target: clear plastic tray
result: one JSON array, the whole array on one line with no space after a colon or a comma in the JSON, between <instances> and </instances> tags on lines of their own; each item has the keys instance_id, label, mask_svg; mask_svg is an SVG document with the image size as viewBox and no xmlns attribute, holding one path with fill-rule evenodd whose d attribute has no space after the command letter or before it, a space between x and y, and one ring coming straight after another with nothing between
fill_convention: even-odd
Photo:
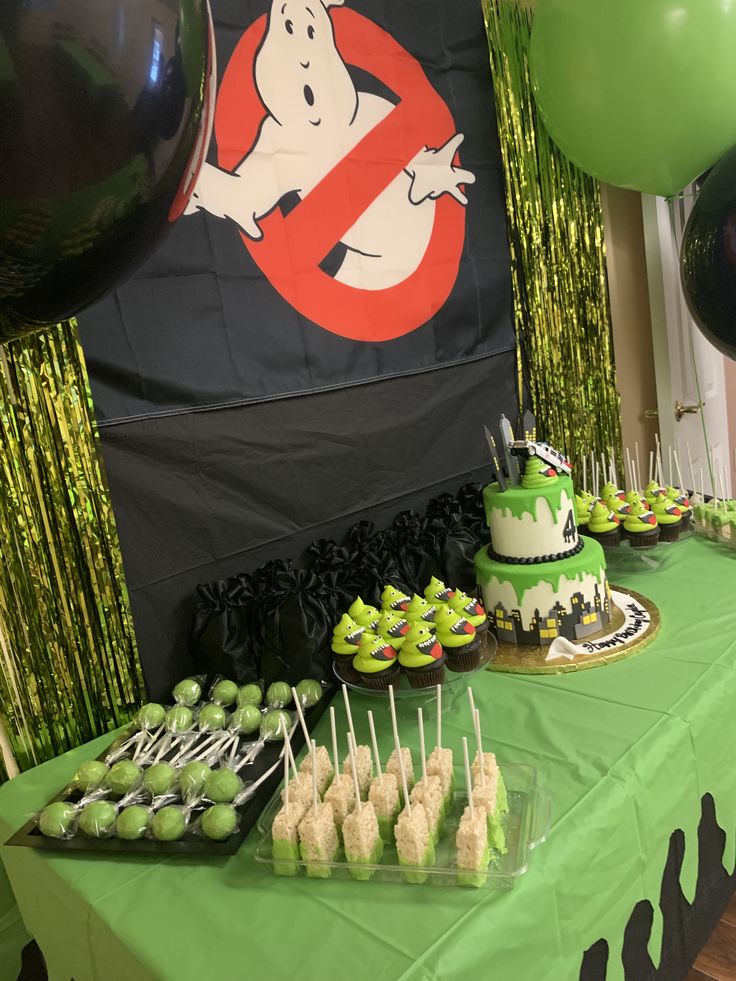
<instances>
[{"instance_id":1,"label":"clear plastic tray","mask_svg":"<svg viewBox=\"0 0 736 981\"><path fill-rule=\"evenodd\" d=\"M520 763L500 766L507 790L509 810L504 819L507 852L503 855L496 853L481 883L483 888L508 889L513 887L517 879L527 871L532 851L545 841L550 826L551 806L550 798L537 783L537 774L534 767ZM444 830L436 848L436 864L430 868L411 867L411 873L427 873L423 885L446 886L457 885L458 870L455 863L455 837L460 818L467 803L467 794L463 790L456 792L452 812L447 815ZM272 852L271 827L276 814L282 805L278 792L261 813L257 826L261 838L254 853L256 861L269 865L275 864ZM380 865L360 865L361 871L374 870L374 874L367 882L405 882L405 868L399 865L395 847L386 844ZM331 870L330 877L355 881L345 860L337 860L330 863L319 863L320 867L328 866ZM465 782L464 769L455 766L456 786L463 786ZM297 861L298 876L304 876L312 863Z\"/></svg>"}]
</instances>

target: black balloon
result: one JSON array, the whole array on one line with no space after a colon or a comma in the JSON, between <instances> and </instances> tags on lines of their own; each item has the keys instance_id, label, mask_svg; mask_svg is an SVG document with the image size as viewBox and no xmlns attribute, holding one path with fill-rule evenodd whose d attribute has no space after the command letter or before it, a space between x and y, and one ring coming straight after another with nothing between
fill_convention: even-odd
<instances>
[{"instance_id":1,"label":"black balloon","mask_svg":"<svg viewBox=\"0 0 736 981\"><path fill-rule=\"evenodd\" d=\"M74 315L125 279L148 254L187 205L209 132L213 46L207 0L0 0L0 342Z\"/></svg>"},{"instance_id":2,"label":"black balloon","mask_svg":"<svg viewBox=\"0 0 736 981\"><path fill-rule=\"evenodd\" d=\"M702 332L715 347L731 359L736 359L736 148L728 153L708 175L695 202L686 228L682 246L681 269L682 285L691 314Z\"/></svg>"}]
</instances>

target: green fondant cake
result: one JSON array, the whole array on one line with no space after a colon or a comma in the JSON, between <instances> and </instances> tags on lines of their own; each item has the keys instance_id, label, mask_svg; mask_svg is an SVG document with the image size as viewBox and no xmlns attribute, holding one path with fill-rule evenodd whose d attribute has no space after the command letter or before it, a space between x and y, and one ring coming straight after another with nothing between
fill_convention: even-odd
<instances>
[{"instance_id":1,"label":"green fondant cake","mask_svg":"<svg viewBox=\"0 0 736 981\"><path fill-rule=\"evenodd\" d=\"M523 474L521 483L502 488L497 482L484 488L485 511L491 534L490 546L479 551L475 558L475 568L489 622L500 640L516 644L549 645L559 636L575 642L602 631L610 621L610 591L606 580L604 551L598 541L579 537L580 503L576 499L571 478L566 474L557 472L532 455L522 464Z\"/></svg>"}]
</instances>

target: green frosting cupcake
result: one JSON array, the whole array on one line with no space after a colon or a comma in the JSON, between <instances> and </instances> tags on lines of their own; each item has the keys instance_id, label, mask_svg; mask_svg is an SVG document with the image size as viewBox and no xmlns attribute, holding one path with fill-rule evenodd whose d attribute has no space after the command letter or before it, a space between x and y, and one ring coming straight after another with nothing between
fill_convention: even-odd
<instances>
[{"instance_id":1,"label":"green frosting cupcake","mask_svg":"<svg viewBox=\"0 0 736 981\"><path fill-rule=\"evenodd\" d=\"M631 506L631 513L624 518L623 528L633 547L643 547L656 545L659 538L659 529L656 516L642 504L640 500Z\"/></svg>"},{"instance_id":2,"label":"green frosting cupcake","mask_svg":"<svg viewBox=\"0 0 736 981\"><path fill-rule=\"evenodd\" d=\"M481 602L477 598L472 597L461 591L457 591L454 596L450 599L449 604L450 609L467 620L478 630L487 627L487 618L485 610Z\"/></svg>"},{"instance_id":3,"label":"green frosting cupcake","mask_svg":"<svg viewBox=\"0 0 736 981\"><path fill-rule=\"evenodd\" d=\"M365 604L359 596L348 609L349 616L359 625L372 632L376 631L380 614L375 607Z\"/></svg>"},{"instance_id":4,"label":"green frosting cupcake","mask_svg":"<svg viewBox=\"0 0 736 981\"><path fill-rule=\"evenodd\" d=\"M430 603L437 605L447 603L454 594L454 590L449 589L444 583L433 576L430 581L424 592L425 599Z\"/></svg>"},{"instance_id":5,"label":"green frosting cupcake","mask_svg":"<svg viewBox=\"0 0 736 981\"><path fill-rule=\"evenodd\" d=\"M427 601L424 597L414 594L405 612L405 615L410 624L420 622L432 628L434 627L435 619L437 608L434 604Z\"/></svg>"},{"instance_id":6,"label":"green frosting cupcake","mask_svg":"<svg viewBox=\"0 0 736 981\"><path fill-rule=\"evenodd\" d=\"M611 496L603 499L604 504L615 514L621 519L630 514L631 512L631 505L626 501L615 496Z\"/></svg>"},{"instance_id":7,"label":"green frosting cupcake","mask_svg":"<svg viewBox=\"0 0 736 981\"><path fill-rule=\"evenodd\" d=\"M647 505L648 503L651 508L657 499L666 499L666 489L660 485L655 480L651 480L647 485L644 491L644 495Z\"/></svg>"},{"instance_id":8,"label":"green frosting cupcake","mask_svg":"<svg viewBox=\"0 0 736 981\"><path fill-rule=\"evenodd\" d=\"M399 668L397 660L397 652L386 638L364 635L357 654L353 661L353 666L366 686L376 690L387 690L390 684L398 680Z\"/></svg>"},{"instance_id":9,"label":"green frosting cupcake","mask_svg":"<svg viewBox=\"0 0 736 981\"><path fill-rule=\"evenodd\" d=\"M576 495L575 497L576 521L578 527L586 528L589 522L590 512L592 504L588 499L580 495Z\"/></svg>"},{"instance_id":10,"label":"green frosting cupcake","mask_svg":"<svg viewBox=\"0 0 736 981\"><path fill-rule=\"evenodd\" d=\"M410 626L403 612L390 610L384 610L381 615L378 626L378 635L383 638L396 650L400 650L403 645L406 634L409 632Z\"/></svg>"},{"instance_id":11,"label":"green frosting cupcake","mask_svg":"<svg viewBox=\"0 0 736 981\"><path fill-rule=\"evenodd\" d=\"M620 540L620 519L601 501L596 501L590 513L588 525L588 535L595 538L603 545L617 545Z\"/></svg>"},{"instance_id":12,"label":"green frosting cupcake","mask_svg":"<svg viewBox=\"0 0 736 981\"><path fill-rule=\"evenodd\" d=\"M529 456L525 463L523 476L521 482L521 486L527 489L532 489L547 486L558 481L558 475L556 469L537 456Z\"/></svg>"},{"instance_id":13,"label":"green frosting cupcake","mask_svg":"<svg viewBox=\"0 0 736 981\"><path fill-rule=\"evenodd\" d=\"M65 801L56 801L44 807L38 819L38 827L42 834L47 837L62 839L72 836L77 810L73 805Z\"/></svg>"},{"instance_id":14,"label":"green frosting cupcake","mask_svg":"<svg viewBox=\"0 0 736 981\"><path fill-rule=\"evenodd\" d=\"M613 482L609 481L604 484L600 495L601 499L607 502L611 499L617 499L621 501L625 501L625 492L619 488L617 488Z\"/></svg>"},{"instance_id":15,"label":"green frosting cupcake","mask_svg":"<svg viewBox=\"0 0 736 981\"><path fill-rule=\"evenodd\" d=\"M405 642L399 655L400 664L407 669L416 669L436 665L440 660L444 660L442 645L427 626L416 623L411 628L405 639ZM448 610L446 615L455 618L455 614Z\"/></svg>"},{"instance_id":16,"label":"green frosting cupcake","mask_svg":"<svg viewBox=\"0 0 736 981\"><path fill-rule=\"evenodd\" d=\"M163 808L154 814L151 824L151 829L155 839L161 841L177 841L184 837L188 823L186 811L179 806L172 805Z\"/></svg>"},{"instance_id":17,"label":"green frosting cupcake","mask_svg":"<svg viewBox=\"0 0 736 981\"><path fill-rule=\"evenodd\" d=\"M387 610L405 612L410 602L410 597L400 590L390 585L386 585L381 595L381 602L382 610Z\"/></svg>"},{"instance_id":18,"label":"green frosting cupcake","mask_svg":"<svg viewBox=\"0 0 736 981\"><path fill-rule=\"evenodd\" d=\"M665 497L658 497L653 505L652 509L657 519L660 529L660 540L667 542L676 541L679 536L680 529L682 528L682 512L678 506L672 501Z\"/></svg>"},{"instance_id":19,"label":"green frosting cupcake","mask_svg":"<svg viewBox=\"0 0 736 981\"><path fill-rule=\"evenodd\" d=\"M448 607L438 610L436 621L436 638L444 649L467 647L476 642L476 630L469 620Z\"/></svg>"},{"instance_id":20,"label":"green frosting cupcake","mask_svg":"<svg viewBox=\"0 0 736 981\"><path fill-rule=\"evenodd\" d=\"M337 655L354 657L357 652L365 627L361 626L348 614L344 614L339 623L334 627L331 648L332 652Z\"/></svg>"},{"instance_id":21,"label":"green frosting cupcake","mask_svg":"<svg viewBox=\"0 0 736 981\"><path fill-rule=\"evenodd\" d=\"M626 494L625 499L628 504L633 507L636 503L641 503L646 509L650 509L645 497L636 490L633 489Z\"/></svg>"}]
</instances>

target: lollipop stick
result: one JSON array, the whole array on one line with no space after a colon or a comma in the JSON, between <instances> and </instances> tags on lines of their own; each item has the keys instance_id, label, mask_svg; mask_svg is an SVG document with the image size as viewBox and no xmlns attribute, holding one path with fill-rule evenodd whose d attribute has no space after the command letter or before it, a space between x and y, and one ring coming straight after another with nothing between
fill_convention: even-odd
<instances>
[{"instance_id":1,"label":"lollipop stick","mask_svg":"<svg viewBox=\"0 0 736 981\"><path fill-rule=\"evenodd\" d=\"M284 766L283 778L284 786L284 808L287 813L289 809L289 759L288 754L285 750L283 754Z\"/></svg>"},{"instance_id":2,"label":"lollipop stick","mask_svg":"<svg viewBox=\"0 0 736 981\"><path fill-rule=\"evenodd\" d=\"M436 744L438 749L441 749L442 741L441 737L442 735L441 728L442 730L442 685L439 683L436 687L437 703L437 735Z\"/></svg>"},{"instance_id":3,"label":"lollipop stick","mask_svg":"<svg viewBox=\"0 0 736 981\"><path fill-rule=\"evenodd\" d=\"M357 773L357 762L356 758L357 748L352 733L348 732L348 744L354 790L358 814L362 809L362 804L360 796L360 791Z\"/></svg>"},{"instance_id":4,"label":"lollipop stick","mask_svg":"<svg viewBox=\"0 0 736 981\"><path fill-rule=\"evenodd\" d=\"M649 482L651 483L654 478L654 451L650 450L649 461Z\"/></svg>"},{"instance_id":5,"label":"lollipop stick","mask_svg":"<svg viewBox=\"0 0 736 981\"><path fill-rule=\"evenodd\" d=\"M291 689L293 699L295 703L298 717L307 745L311 743L309 732L307 728L302 709L296 690L293 686Z\"/></svg>"},{"instance_id":6,"label":"lollipop stick","mask_svg":"<svg viewBox=\"0 0 736 981\"><path fill-rule=\"evenodd\" d=\"M337 735L334 706L330 706L330 719L332 743L333 755L333 761L335 776L339 774L340 769L339 764L339 760Z\"/></svg>"},{"instance_id":7,"label":"lollipop stick","mask_svg":"<svg viewBox=\"0 0 736 981\"><path fill-rule=\"evenodd\" d=\"M426 760L426 754L422 708L418 707L417 711L421 761L422 769L422 777L426 786L427 777Z\"/></svg>"},{"instance_id":8,"label":"lollipop stick","mask_svg":"<svg viewBox=\"0 0 736 981\"><path fill-rule=\"evenodd\" d=\"M373 715L370 709L367 713L371 739L379 785L383 783L381 763L379 754Z\"/></svg>"},{"instance_id":9,"label":"lollipop stick","mask_svg":"<svg viewBox=\"0 0 736 981\"><path fill-rule=\"evenodd\" d=\"M389 700L393 734L398 753L399 738L394 698L393 686L391 684L388 689L389 693Z\"/></svg>"},{"instance_id":10,"label":"lollipop stick","mask_svg":"<svg viewBox=\"0 0 736 981\"><path fill-rule=\"evenodd\" d=\"M686 454L688 459L690 478L691 483L693 491L693 495L696 491L695 479L694 474L693 465L689 442L686 442Z\"/></svg>"},{"instance_id":11,"label":"lollipop stick","mask_svg":"<svg viewBox=\"0 0 736 981\"><path fill-rule=\"evenodd\" d=\"M481 785L484 785L485 781L485 764L484 755L482 747L482 743L480 721L480 714L477 708L474 712L474 720L477 744L478 746L478 755L480 767L479 774L479 780Z\"/></svg>"},{"instance_id":12,"label":"lollipop stick","mask_svg":"<svg viewBox=\"0 0 736 981\"><path fill-rule=\"evenodd\" d=\"M587 459L585 455L583 455L583 480L582 482L584 491L587 492Z\"/></svg>"},{"instance_id":13,"label":"lollipop stick","mask_svg":"<svg viewBox=\"0 0 736 981\"><path fill-rule=\"evenodd\" d=\"M684 484L681 471L677 453L675 450L673 454L679 488L687 497L688 491Z\"/></svg>"},{"instance_id":14,"label":"lollipop stick","mask_svg":"<svg viewBox=\"0 0 736 981\"><path fill-rule=\"evenodd\" d=\"M403 792L404 796L405 806L409 814L411 814L411 804L409 794L405 767L404 765L403 756L397 735L395 735L395 746L399 767Z\"/></svg>"},{"instance_id":15,"label":"lollipop stick","mask_svg":"<svg viewBox=\"0 0 736 981\"><path fill-rule=\"evenodd\" d=\"M470 766L467 737L463 737L463 745L464 761L468 799L470 811L471 819L474 819L475 814L474 809L472 790L471 771Z\"/></svg>"},{"instance_id":16,"label":"lollipop stick","mask_svg":"<svg viewBox=\"0 0 736 981\"><path fill-rule=\"evenodd\" d=\"M342 690L349 730L351 735L355 740L355 733L347 687L344 683L342 686ZM392 695L392 689L390 686L389 690Z\"/></svg>"},{"instance_id":17,"label":"lollipop stick","mask_svg":"<svg viewBox=\"0 0 736 981\"><path fill-rule=\"evenodd\" d=\"M291 745L291 732L285 738L285 754L289 761L293 775L296 779L298 772L296 765L295 759Z\"/></svg>"},{"instance_id":18,"label":"lollipop stick","mask_svg":"<svg viewBox=\"0 0 736 981\"><path fill-rule=\"evenodd\" d=\"M312 760L312 783L313 805L315 812L316 813L319 800L317 788L316 763L316 741L312 739L310 749Z\"/></svg>"},{"instance_id":19,"label":"lollipop stick","mask_svg":"<svg viewBox=\"0 0 736 981\"><path fill-rule=\"evenodd\" d=\"M670 444L668 447L668 462L669 482L669 486L674 486L673 471L672 446Z\"/></svg>"}]
</instances>

